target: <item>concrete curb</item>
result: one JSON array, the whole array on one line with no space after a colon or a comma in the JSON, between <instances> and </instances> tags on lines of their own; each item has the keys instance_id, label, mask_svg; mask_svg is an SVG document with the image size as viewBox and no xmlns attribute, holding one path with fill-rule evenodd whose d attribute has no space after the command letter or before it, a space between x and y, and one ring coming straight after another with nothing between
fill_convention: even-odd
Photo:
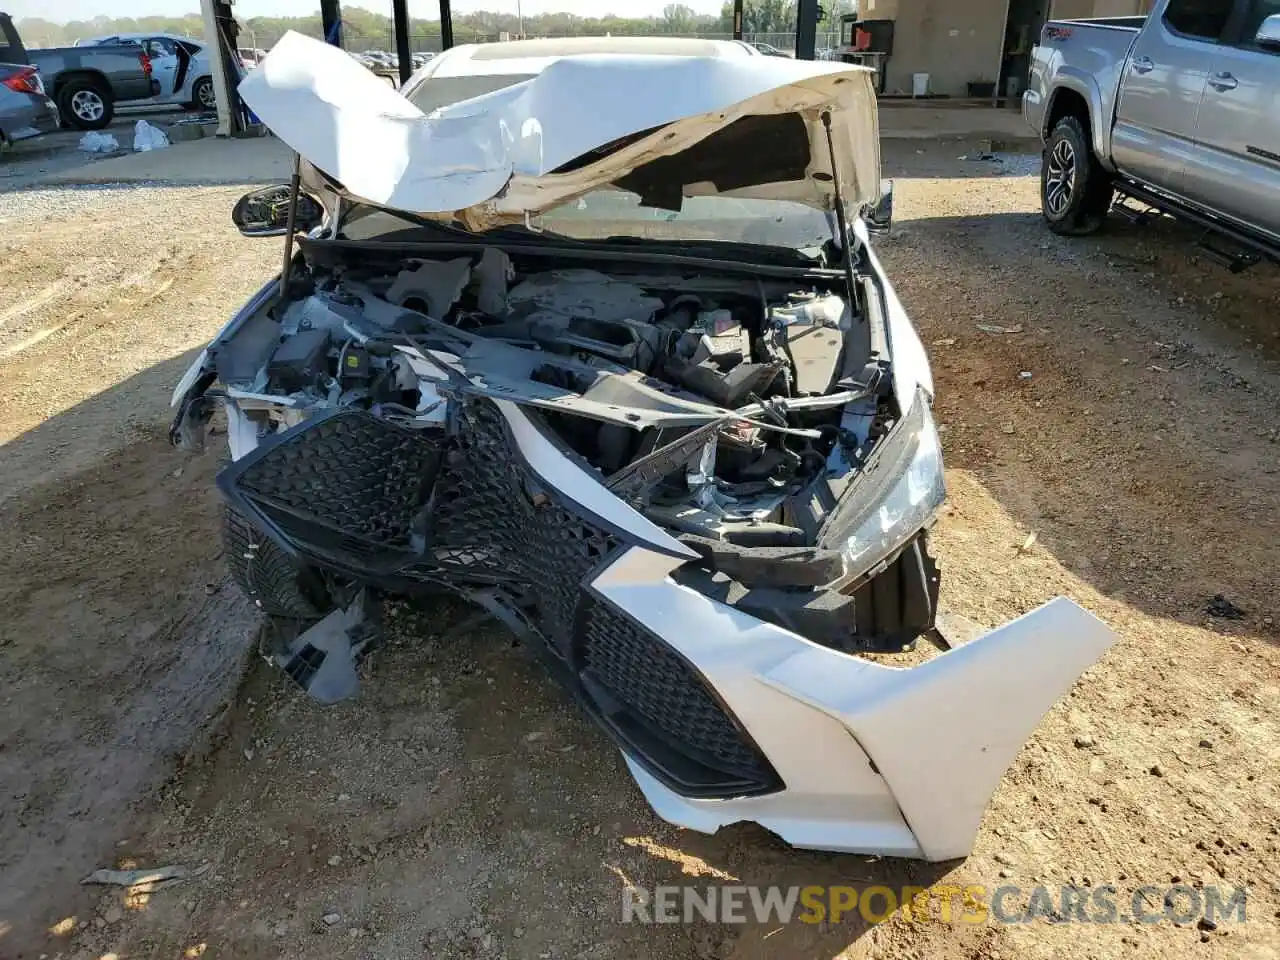
<instances>
[{"instance_id":1,"label":"concrete curb","mask_svg":"<svg viewBox=\"0 0 1280 960\"><path fill-rule=\"evenodd\" d=\"M995 131L976 131L962 134L949 132L940 134L905 131L882 130L879 137L883 141L912 141L942 143L962 143L966 144L978 142L984 145L983 149L998 152L1039 152L1042 145L1041 140L1032 133L1025 136L1011 136L1006 133Z\"/></svg>"}]
</instances>

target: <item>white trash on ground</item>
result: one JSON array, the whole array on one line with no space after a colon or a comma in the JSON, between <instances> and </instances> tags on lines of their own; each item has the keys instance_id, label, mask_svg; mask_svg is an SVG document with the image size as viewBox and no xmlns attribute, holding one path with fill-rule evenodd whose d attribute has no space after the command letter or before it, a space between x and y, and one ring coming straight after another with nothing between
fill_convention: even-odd
<instances>
[{"instance_id":1,"label":"white trash on ground","mask_svg":"<svg viewBox=\"0 0 1280 960\"><path fill-rule=\"evenodd\" d=\"M109 869L97 869L80 881L82 885L96 884L121 886L130 888L145 887L148 892L201 876L210 869L210 865L206 863L194 869L179 865L166 866L152 869L119 870Z\"/></svg>"},{"instance_id":2,"label":"white trash on ground","mask_svg":"<svg viewBox=\"0 0 1280 960\"><path fill-rule=\"evenodd\" d=\"M112 135L92 131L87 133L80 139L78 146L79 151L93 153L109 153L120 149L119 141Z\"/></svg>"},{"instance_id":3,"label":"white trash on ground","mask_svg":"<svg viewBox=\"0 0 1280 960\"><path fill-rule=\"evenodd\" d=\"M156 149L161 149L169 145L169 139L163 131L144 120L139 119L135 126L133 149L139 152L145 152Z\"/></svg>"}]
</instances>

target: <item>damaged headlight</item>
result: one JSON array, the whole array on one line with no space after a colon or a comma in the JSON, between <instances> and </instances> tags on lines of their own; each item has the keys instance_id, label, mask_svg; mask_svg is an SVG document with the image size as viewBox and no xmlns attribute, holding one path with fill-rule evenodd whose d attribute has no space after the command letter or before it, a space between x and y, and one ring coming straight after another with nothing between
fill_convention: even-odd
<instances>
[{"instance_id":1,"label":"damaged headlight","mask_svg":"<svg viewBox=\"0 0 1280 960\"><path fill-rule=\"evenodd\" d=\"M834 514L824 545L842 552L846 578L853 579L861 576L898 550L927 525L946 497L940 441L925 395L917 395L904 419L884 441L857 481L846 492Z\"/></svg>"}]
</instances>

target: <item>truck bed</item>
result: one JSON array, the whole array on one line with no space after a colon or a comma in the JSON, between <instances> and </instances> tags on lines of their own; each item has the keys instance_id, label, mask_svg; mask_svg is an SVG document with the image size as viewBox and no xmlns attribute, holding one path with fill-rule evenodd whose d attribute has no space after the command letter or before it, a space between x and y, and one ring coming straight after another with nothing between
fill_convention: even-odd
<instances>
[{"instance_id":1,"label":"truck bed","mask_svg":"<svg viewBox=\"0 0 1280 960\"><path fill-rule=\"evenodd\" d=\"M1133 16L1093 18L1066 19L1050 21L1051 23L1107 27L1111 28L1136 31L1140 30L1147 18L1146 14Z\"/></svg>"},{"instance_id":2,"label":"truck bed","mask_svg":"<svg viewBox=\"0 0 1280 960\"><path fill-rule=\"evenodd\" d=\"M142 48L137 44L117 44L75 47L26 48L9 14L0 11L0 62L33 65L39 70L49 94L57 101L63 78L89 76L97 78L99 84L108 87L114 101L146 99L155 94L148 66L144 68L141 58Z\"/></svg>"},{"instance_id":3,"label":"truck bed","mask_svg":"<svg viewBox=\"0 0 1280 960\"><path fill-rule=\"evenodd\" d=\"M1053 115L1050 93L1075 92L1089 103L1091 116L1109 118L1113 116L1122 73L1130 51L1147 17L1138 16L1071 20L1051 20L1046 23L1039 43L1033 51L1028 86L1023 102L1024 118L1045 137ZM1102 131L1095 130L1095 151L1105 161L1109 153Z\"/></svg>"},{"instance_id":4,"label":"truck bed","mask_svg":"<svg viewBox=\"0 0 1280 960\"><path fill-rule=\"evenodd\" d=\"M117 102L150 98L154 92L150 77L145 71L139 58L142 48L136 44L112 44L91 46L47 48L30 48L26 50L28 62L39 69L55 96L59 83L58 78L64 75L91 74L101 76L109 86L113 97Z\"/></svg>"}]
</instances>

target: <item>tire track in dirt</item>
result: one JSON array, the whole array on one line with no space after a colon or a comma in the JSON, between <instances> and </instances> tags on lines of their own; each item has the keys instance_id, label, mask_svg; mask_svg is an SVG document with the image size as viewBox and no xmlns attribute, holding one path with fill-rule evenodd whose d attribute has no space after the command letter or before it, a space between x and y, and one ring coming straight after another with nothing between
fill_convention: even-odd
<instances>
[{"instance_id":1,"label":"tire track in dirt","mask_svg":"<svg viewBox=\"0 0 1280 960\"><path fill-rule=\"evenodd\" d=\"M274 267L278 250L238 237L227 216L236 188L139 189L82 196L73 214L8 221L5 235L24 253L1 278L6 322L0 334L0 543L0 769L0 956L14 956L41 938L81 876L105 861L149 790L164 780L237 685L257 621L247 603L224 580L219 554L220 504L211 482L218 457L188 458L167 445L168 399L194 348L204 343ZM137 230L137 210L152 204L184 215L164 218L165 230Z\"/></svg>"}]
</instances>

